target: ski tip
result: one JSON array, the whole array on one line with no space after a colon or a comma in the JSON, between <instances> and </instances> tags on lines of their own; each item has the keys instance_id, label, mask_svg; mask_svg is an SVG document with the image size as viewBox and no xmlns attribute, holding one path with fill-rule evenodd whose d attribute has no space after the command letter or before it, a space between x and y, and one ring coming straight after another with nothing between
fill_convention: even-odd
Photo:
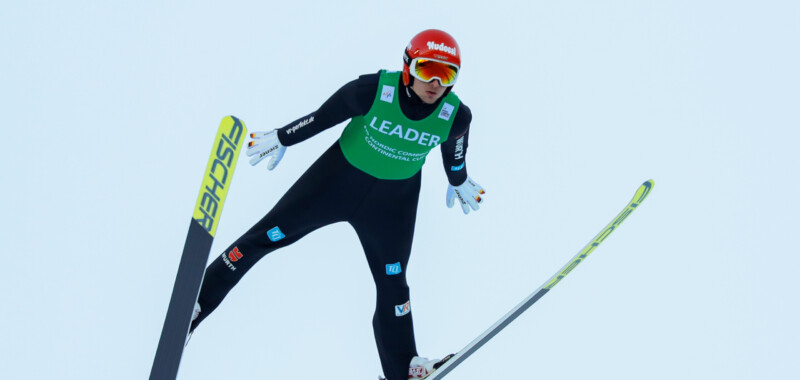
<instances>
[{"instance_id":1,"label":"ski tip","mask_svg":"<svg viewBox=\"0 0 800 380\"><path fill-rule=\"evenodd\" d=\"M649 194L652 190L654 186L654 180L651 179L644 182L639 188L633 198L632 202L634 205L634 207L642 202Z\"/></svg>"},{"instance_id":2,"label":"ski tip","mask_svg":"<svg viewBox=\"0 0 800 380\"><path fill-rule=\"evenodd\" d=\"M650 191L654 187L655 183L653 179L650 179L646 181L642 184L643 187L647 187Z\"/></svg>"}]
</instances>

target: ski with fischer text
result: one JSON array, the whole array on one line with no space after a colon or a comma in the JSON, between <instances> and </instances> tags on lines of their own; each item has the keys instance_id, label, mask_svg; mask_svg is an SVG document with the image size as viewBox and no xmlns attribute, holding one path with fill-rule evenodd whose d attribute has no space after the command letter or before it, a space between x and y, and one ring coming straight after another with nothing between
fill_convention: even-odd
<instances>
[{"instance_id":1,"label":"ski with fischer text","mask_svg":"<svg viewBox=\"0 0 800 380\"><path fill-rule=\"evenodd\" d=\"M180 362L190 325L193 310L203 278L207 261L219 221L224 202L231 183L238 157L246 135L246 127L237 117L227 116L221 121L207 164L199 194L190 224L167 312L150 375L150 380L172 380L176 378Z\"/></svg>"},{"instance_id":2,"label":"ski with fischer text","mask_svg":"<svg viewBox=\"0 0 800 380\"><path fill-rule=\"evenodd\" d=\"M482 346L547 293L566 276L604 241L645 199L651 191L654 185L654 180L648 180L641 185L630 202L600 233L553 276L540 287L493 325L452 357L447 357L434 373L428 376L425 380L432 380L441 379Z\"/></svg>"}]
</instances>

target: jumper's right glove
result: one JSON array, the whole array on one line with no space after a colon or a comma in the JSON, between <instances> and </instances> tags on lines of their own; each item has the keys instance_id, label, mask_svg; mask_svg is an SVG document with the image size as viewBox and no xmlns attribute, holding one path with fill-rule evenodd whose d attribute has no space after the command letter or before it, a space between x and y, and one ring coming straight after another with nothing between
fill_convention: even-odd
<instances>
[{"instance_id":1,"label":"jumper's right glove","mask_svg":"<svg viewBox=\"0 0 800 380\"><path fill-rule=\"evenodd\" d=\"M479 209L479 205L482 201L481 195L486 193L485 192L482 187L468 177L464 183L458 186L449 185L448 188L446 198L447 207L452 208L457 197L464 213L468 215L470 207L476 211Z\"/></svg>"},{"instance_id":2,"label":"jumper's right glove","mask_svg":"<svg viewBox=\"0 0 800 380\"><path fill-rule=\"evenodd\" d=\"M282 158L286 149L286 147L282 145L277 135L277 129L269 132L254 132L249 135L253 140L249 142L247 150L247 156L253 156L249 162L253 167L267 156L272 156L267 166L268 170L273 170L278 164Z\"/></svg>"}]
</instances>

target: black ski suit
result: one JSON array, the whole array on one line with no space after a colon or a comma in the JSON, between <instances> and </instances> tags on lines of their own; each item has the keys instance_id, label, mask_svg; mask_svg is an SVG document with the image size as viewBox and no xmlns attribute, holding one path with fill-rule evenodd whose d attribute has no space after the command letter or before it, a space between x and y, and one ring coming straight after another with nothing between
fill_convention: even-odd
<instances>
[{"instance_id":1,"label":"black ski suit","mask_svg":"<svg viewBox=\"0 0 800 380\"><path fill-rule=\"evenodd\" d=\"M225 296L256 262L270 252L293 243L318 228L337 222L348 222L353 226L361 242L377 288L377 303L373 321L374 333L384 373L388 380L407 379L409 361L417 354L410 310L409 289L406 280L406 271L412 244L421 179L421 172L405 180L382 180L365 173L351 165L345 158L338 142L332 145L297 181L268 213L210 264L206 271L198 301L203 311L191 326L192 331L220 304ZM369 112L377 91L379 74L364 75L342 87L316 111L279 129L278 136L284 146L291 146L348 119ZM471 113L469 108L462 103L455 116L449 137L441 146L445 171L451 184L460 185L468 178L464 164ZM427 105L400 82L398 86L401 110L411 120L420 120L431 114L439 104Z\"/></svg>"}]
</instances>

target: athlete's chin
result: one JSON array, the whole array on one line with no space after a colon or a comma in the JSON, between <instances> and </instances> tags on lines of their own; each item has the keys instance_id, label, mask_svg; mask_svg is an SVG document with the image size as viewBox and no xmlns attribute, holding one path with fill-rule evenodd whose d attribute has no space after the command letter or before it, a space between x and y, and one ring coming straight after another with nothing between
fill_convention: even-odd
<instances>
[{"instance_id":1,"label":"athlete's chin","mask_svg":"<svg viewBox=\"0 0 800 380\"><path fill-rule=\"evenodd\" d=\"M423 101L428 104L432 104L436 102L441 96L440 94L434 94L428 93L426 97L423 98Z\"/></svg>"}]
</instances>

